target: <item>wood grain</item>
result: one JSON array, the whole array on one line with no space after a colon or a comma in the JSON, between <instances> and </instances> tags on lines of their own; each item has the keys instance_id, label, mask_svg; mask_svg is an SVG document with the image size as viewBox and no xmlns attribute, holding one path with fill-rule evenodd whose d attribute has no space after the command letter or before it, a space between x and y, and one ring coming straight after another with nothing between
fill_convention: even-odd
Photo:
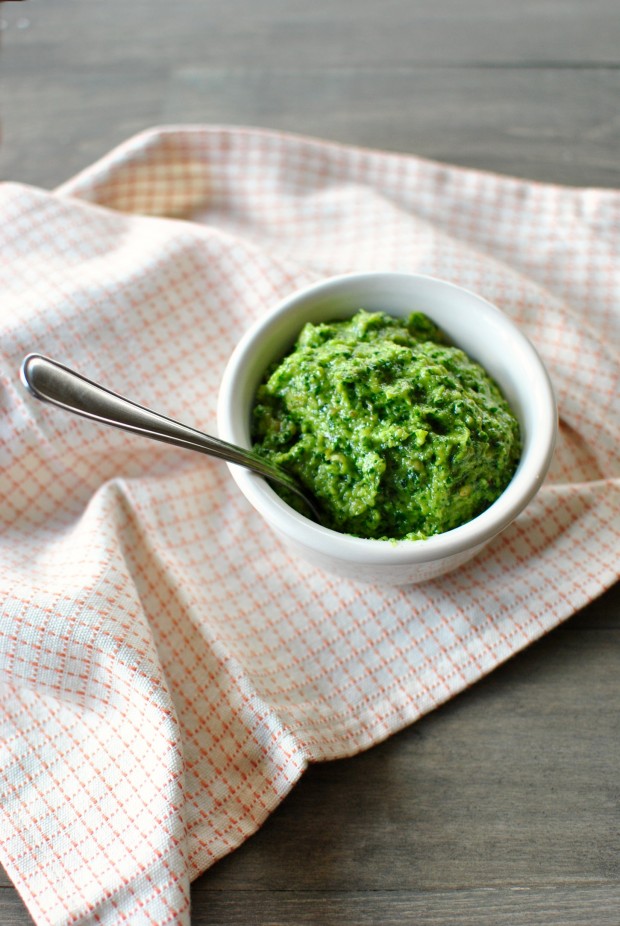
<instances>
[{"instance_id":1,"label":"wood grain","mask_svg":"<svg viewBox=\"0 0 620 926\"><path fill-rule=\"evenodd\" d=\"M344 895L337 892L305 893L292 891L282 895L255 894L251 906L234 895L211 897L207 908L196 911L192 918L193 926L204 926L225 923L234 926L257 924L296 926L349 926L352 922L359 926L402 926L409 923L418 926L460 926L464 923L474 923L478 926L496 926L500 923L509 923L513 926L530 926L534 923L559 926L618 926L619 893L605 888L595 888L530 890L516 888L425 892L376 891Z\"/></svg>"},{"instance_id":2,"label":"wood grain","mask_svg":"<svg viewBox=\"0 0 620 926\"><path fill-rule=\"evenodd\" d=\"M4 142L0 151L2 176L51 188L139 130L160 122L201 121L265 125L370 146L414 152L436 159L544 180L582 185L617 185L620 129L617 101L620 88L620 18L615 0L584 4L577 0L534 2L476 0L465 5L458 0L390 0L379 5L368 0L326 0L311 4L297 0L230 0L226 4L197 0L175 7L161 0L91 2L30 0L26 4L2 3L3 19L0 100Z\"/></svg>"},{"instance_id":3,"label":"wood grain","mask_svg":"<svg viewBox=\"0 0 620 926\"><path fill-rule=\"evenodd\" d=\"M620 17L616 0L405 0L226 0L186 0L182 5L156 0L31 0L0 4L0 170L2 177L52 188L137 131L157 123L190 121L264 125L553 182L618 186L620 182ZM194 882L192 924L363 926L367 923L478 926L618 926L620 905L620 721L617 707L620 658L620 591L618 585L574 618L447 705L385 743L353 759L314 766L254 838ZM7 876L0 869L0 924L19 926L33 922Z\"/></svg>"}]
</instances>

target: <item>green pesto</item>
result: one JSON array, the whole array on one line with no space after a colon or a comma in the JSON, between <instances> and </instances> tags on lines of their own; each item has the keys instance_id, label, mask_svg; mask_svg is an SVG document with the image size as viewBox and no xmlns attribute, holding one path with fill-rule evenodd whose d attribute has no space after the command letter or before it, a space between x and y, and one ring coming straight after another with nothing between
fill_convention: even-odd
<instances>
[{"instance_id":1,"label":"green pesto","mask_svg":"<svg viewBox=\"0 0 620 926\"><path fill-rule=\"evenodd\" d=\"M498 387L478 364L449 342L429 318L417 311L404 320L361 310L351 319L325 324L305 324L292 351L270 369L258 389L252 415L252 432L255 450L292 473L319 499L327 527L361 537L391 540L424 538L452 529L481 513L500 495L514 474L520 455L519 425Z\"/></svg>"}]
</instances>

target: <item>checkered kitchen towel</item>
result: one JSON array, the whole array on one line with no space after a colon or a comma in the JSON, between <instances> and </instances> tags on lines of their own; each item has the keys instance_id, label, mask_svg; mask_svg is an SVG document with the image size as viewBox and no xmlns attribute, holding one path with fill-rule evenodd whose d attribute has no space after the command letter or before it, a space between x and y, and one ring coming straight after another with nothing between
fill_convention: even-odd
<instances>
[{"instance_id":1,"label":"checkered kitchen towel","mask_svg":"<svg viewBox=\"0 0 620 926\"><path fill-rule=\"evenodd\" d=\"M349 755L376 743L458 692L590 601L617 579L619 558L618 355L620 312L620 192L561 188L266 131L197 126L156 129L137 136L53 193L9 183L0 190L2 450L0 564L1 786L0 856L37 923L188 923L189 881L251 834L294 785L309 761ZM213 432L218 384L232 346L253 320L291 290L334 273L374 268L433 274L480 292L510 315L535 343L549 367L559 398L561 429L555 460L545 486L526 512L472 563L438 582L402 589L383 589L334 578L287 556L244 501L222 463L85 421L30 400L17 380L20 361L29 350L51 355L127 396Z\"/></svg>"}]
</instances>

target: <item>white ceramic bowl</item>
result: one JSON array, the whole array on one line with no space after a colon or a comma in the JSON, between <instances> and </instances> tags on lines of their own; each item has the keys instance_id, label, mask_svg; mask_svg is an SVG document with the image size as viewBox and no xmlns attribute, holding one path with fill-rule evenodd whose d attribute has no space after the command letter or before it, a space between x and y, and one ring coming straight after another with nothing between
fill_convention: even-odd
<instances>
[{"instance_id":1,"label":"white ceramic bowl","mask_svg":"<svg viewBox=\"0 0 620 926\"><path fill-rule=\"evenodd\" d=\"M482 514L453 530L422 540L385 541L358 538L319 526L286 505L264 479L237 465L229 466L234 479L244 495L291 551L319 567L356 580L386 584L409 584L437 577L463 564L512 522L538 491L550 464L557 431L557 411L552 387L543 363L529 341L500 310L476 294L436 278L402 273L380 272L333 277L287 297L259 319L241 339L228 362L221 384L218 407L218 428L221 439L250 448L250 412L257 387L269 363L287 353L306 321L320 322L348 317L361 308L370 311L383 311L394 316L406 316L413 311L423 311L444 330L450 339L486 369L499 385L521 424L523 451L517 471L502 495Z\"/></svg>"}]
</instances>

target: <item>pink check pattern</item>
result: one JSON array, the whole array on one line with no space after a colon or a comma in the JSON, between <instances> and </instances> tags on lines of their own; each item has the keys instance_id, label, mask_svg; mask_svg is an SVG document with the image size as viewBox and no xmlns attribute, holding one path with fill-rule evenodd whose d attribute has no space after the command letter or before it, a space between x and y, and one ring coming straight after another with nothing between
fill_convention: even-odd
<instances>
[{"instance_id":1,"label":"pink check pattern","mask_svg":"<svg viewBox=\"0 0 620 926\"><path fill-rule=\"evenodd\" d=\"M53 193L9 183L0 190L2 294L0 380L1 386L0 685L0 857L38 924L187 924L190 881L256 830L298 780L308 762L354 754L388 736L453 696L593 599L617 579L620 542L619 460L620 192L556 187L267 131L195 126L157 129L138 135ZM439 276L480 292L514 318L542 353L554 380L561 416L559 444L548 481L525 513L475 561L441 581L405 589L384 589L336 579L288 557L237 492L223 464L89 423L33 402L20 385L17 371L25 353L39 350L148 405L213 432L218 384L232 346L252 320L293 289L330 274L369 269L409 270Z\"/></svg>"}]
</instances>

